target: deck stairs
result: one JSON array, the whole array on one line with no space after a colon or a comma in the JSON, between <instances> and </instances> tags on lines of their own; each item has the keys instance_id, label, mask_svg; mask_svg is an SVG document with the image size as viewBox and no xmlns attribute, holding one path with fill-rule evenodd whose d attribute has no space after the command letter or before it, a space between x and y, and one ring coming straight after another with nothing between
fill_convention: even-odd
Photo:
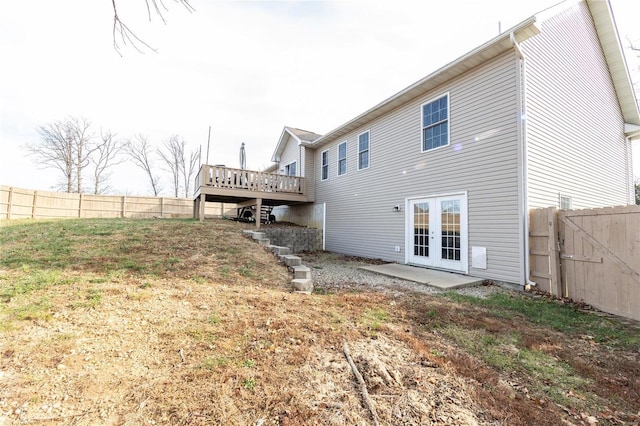
<instances>
[{"instance_id":1,"label":"deck stairs","mask_svg":"<svg viewBox=\"0 0 640 426\"><path fill-rule=\"evenodd\" d=\"M237 216L236 220L244 222L254 222L257 215L256 210L256 206L246 206L248 207L237 208ZM272 215L273 206L262 205L260 211L260 223L266 224L276 221Z\"/></svg>"}]
</instances>

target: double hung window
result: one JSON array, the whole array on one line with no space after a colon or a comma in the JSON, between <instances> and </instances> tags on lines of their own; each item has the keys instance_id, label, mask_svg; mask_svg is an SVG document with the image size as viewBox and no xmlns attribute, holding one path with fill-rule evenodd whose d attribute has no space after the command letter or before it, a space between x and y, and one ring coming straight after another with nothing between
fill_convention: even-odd
<instances>
[{"instance_id":1,"label":"double hung window","mask_svg":"<svg viewBox=\"0 0 640 426\"><path fill-rule=\"evenodd\" d=\"M422 151L426 151L440 147L445 146L449 144L449 109L448 94L445 95L422 105Z\"/></svg>"},{"instance_id":2,"label":"double hung window","mask_svg":"<svg viewBox=\"0 0 640 426\"><path fill-rule=\"evenodd\" d=\"M328 162L328 158L329 152L330 151L326 150L321 153L321 180L327 180L328 178L328 169L329 167Z\"/></svg>"},{"instance_id":3,"label":"double hung window","mask_svg":"<svg viewBox=\"0 0 640 426\"><path fill-rule=\"evenodd\" d=\"M367 131L362 133L358 136L358 170L365 169L369 167L369 157L370 133L371 132Z\"/></svg>"},{"instance_id":4,"label":"double hung window","mask_svg":"<svg viewBox=\"0 0 640 426\"><path fill-rule=\"evenodd\" d=\"M285 164L284 171L285 175L292 176L296 176L297 174L297 164L295 161L286 165Z\"/></svg>"},{"instance_id":5,"label":"double hung window","mask_svg":"<svg viewBox=\"0 0 640 426\"><path fill-rule=\"evenodd\" d=\"M339 176L347 174L347 142L343 142L338 145L338 162L337 166Z\"/></svg>"}]
</instances>

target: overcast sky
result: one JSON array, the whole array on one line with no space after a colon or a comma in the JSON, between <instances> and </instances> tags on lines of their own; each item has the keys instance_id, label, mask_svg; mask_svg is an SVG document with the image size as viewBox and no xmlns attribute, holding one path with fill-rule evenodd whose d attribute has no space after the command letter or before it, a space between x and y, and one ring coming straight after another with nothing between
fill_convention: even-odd
<instances>
[{"instance_id":1,"label":"overcast sky","mask_svg":"<svg viewBox=\"0 0 640 426\"><path fill-rule=\"evenodd\" d=\"M110 0L31 0L9 1L0 1L0 164L0 184L47 191L58 181L55 171L41 169L28 158L21 146L39 140L35 127L71 116L82 116L92 122L95 130L109 129L125 139L141 132L157 144L177 133L195 149L202 145L204 162L209 124L213 126L209 163L238 167L239 144L246 142L248 169L260 169L269 165L273 150L285 124L323 134L329 131L498 34L499 21L503 30L554 4L558 0L412 1L294 1L288 2L191 0L195 13L167 0L166 26L155 14L148 23L144 0L121 0L117 2L121 19L159 53L123 47L120 56L113 48L112 32L113 12ZM114 168L111 184L114 194L150 194L144 175L129 162ZM640 3L636 0L612 0L621 38L630 37L640 44ZM640 177L640 148L637 143L635 151L635 174ZM169 182L166 178L164 195L170 195Z\"/></svg>"}]
</instances>

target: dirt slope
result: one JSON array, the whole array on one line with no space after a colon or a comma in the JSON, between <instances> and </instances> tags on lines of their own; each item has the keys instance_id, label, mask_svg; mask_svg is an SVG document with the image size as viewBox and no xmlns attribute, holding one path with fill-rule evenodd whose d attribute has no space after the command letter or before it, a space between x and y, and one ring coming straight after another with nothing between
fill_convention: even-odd
<instances>
[{"instance_id":1,"label":"dirt slope","mask_svg":"<svg viewBox=\"0 0 640 426\"><path fill-rule=\"evenodd\" d=\"M43 232L40 238L74 242L52 263L50 253L60 246L52 243L17 260L27 237L6 227L0 279L5 296L0 313L0 425L36 424L41 425L201 424L238 425L366 425L374 423L343 353L344 340L364 379L382 425L597 424L633 424L639 420L632 404L639 402L637 360L633 352L620 352L577 337L573 339L517 319L499 318L486 310L423 294L365 291L354 285L341 291L302 295L289 293L290 274L267 250L241 236L242 223L143 221L107 231L99 221L86 239L80 231L58 229L57 238ZM532 378L491 367L441 331L442 321L500 333L526 329L528 344L553 356L582 362L586 385L616 396L610 404L602 394L597 405L583 402L587 397L575 390L575 407L558 404L540 394ZM43 283L23 292L5 290L36 281Z\"/></svg>"}]
</instances>

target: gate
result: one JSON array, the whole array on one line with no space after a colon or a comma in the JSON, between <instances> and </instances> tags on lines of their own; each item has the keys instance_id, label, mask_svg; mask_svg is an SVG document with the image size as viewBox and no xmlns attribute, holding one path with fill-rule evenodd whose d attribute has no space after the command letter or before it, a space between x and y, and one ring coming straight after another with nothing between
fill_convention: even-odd
<instances>
[{"instance_id":1,"label":"gate","mask_svg":"<svg viewBox=\"0 0 640 426\"><path fill-rule=\"evenodd\" d=\"M578 210L557 210L553 208L530 210L530 251L531 279L537 283L540 290L577 301L581 300L603 311L630 318L640 320L640 206L624 206L618 207Z\"/></svg>"}]
</instances>

